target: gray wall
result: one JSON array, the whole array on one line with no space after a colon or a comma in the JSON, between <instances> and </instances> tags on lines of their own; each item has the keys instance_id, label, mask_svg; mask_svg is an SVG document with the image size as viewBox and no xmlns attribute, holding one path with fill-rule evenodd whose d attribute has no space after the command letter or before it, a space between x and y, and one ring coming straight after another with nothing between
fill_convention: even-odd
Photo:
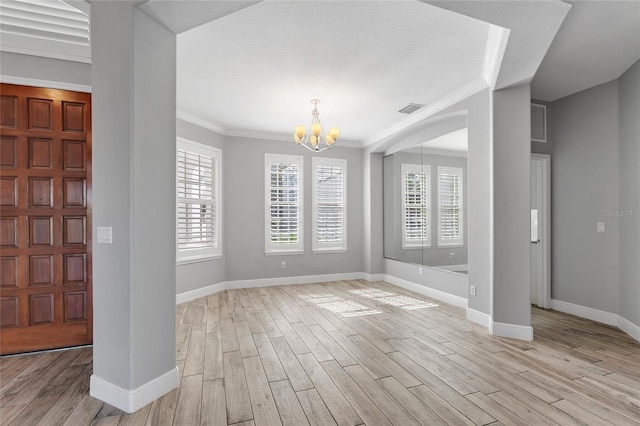
<instances>
[{"instance_id":1,"label":"gray wall","mask_svg":"<svg viewBox=\"0 0 640 426\"><path fill-rule=\"evenodd\" d=\"M636 325L640 326L640 218L638 214L640 206L640 60L619 78L619 153L620 157L619 168L620 189L619 194L619 209L633 213L611 219L619 221L620 231L620 269L619 314Z\"/></svg>"},{"instance_id":2,"label":"gray wall","mask_svg":"<svg viewBox=\"0 0 640 426\"><path fill-rule=\"evenodd\" d=\"M530 326L530 241L529 237L530 215L530 91L529 84L493 92L493 112L492 116L493 132L493 241L494 246L493 273L493 322Z\"/></svg>"},{"instance_id":3,"label":"gray wall","mask_svg":"<svg viewBox=\"0 0 640 426\"><path fill-rule=\"evenodd\" d=\"M363 216L362 220L363 236L363 253L364 257L363 264L363 271L368 274L380 274L384 272L383 259L383 157L381 152L374 152L369 148L363 150L362 156L363 166L363 181L362 194Z\"/></svg>"},{"instance_id":4,"label":"gray wall","mask_svg":"<svg viewBox=\"0 0 640 426\"><path fill-rule=\"evenodd\" d=\"M223 154L225 171L223 184L225 196L224 214L226 235L226 281L355 272L363 272L362 181L362 150L338 147L321 154L313 154L309 151L297 148L294 143L234 137L227 137ZM304 254L284 255L265 255L264 240L265 202L264 185L265 165L265 153L300 155L304 156ZM313 155L321 155L327 158L347 158L347 253L312 253L311 223L312 217L311 163ZM281 260L286 261L286 269L280 269Z\"/></svg>"},{"instance_id":5,"label":"gray wall","mask_svg":"<svg viewBox=\"0 0 640 426\"><path fill-rule=\"evenodd\" d=\"M91 27L93 52L92 145L93 162L92 215L93 226L113 226L113 244L93 244L94 351L94 374L104 378L110 382L126 389L130 388L130 378L131 362L128 344L131 340L131 301L130 296L131 254L131 231L130 215L131 209L132 155L131 136L133 129L133 118L131 114L132 52L130 45L133 35L133 10L126 8L111 8L102 2L97 2L93 7ZM112 22L120 22L119 30L111 34Z\"/></svg>"},{"instance_id":6,"label":"gray wall","mask_svg":"<svg viewBox=\"0 0 640 426\"><path fill-rule=\"evenodd\" d=\"M552 199L551 203L552 219L552 298L612 313L618 313L619 289L620 246L619 242L620 218L605 217L604 211L620 207L618 185L619 178L618 85L617 79L551 103L548 107L548 136L552 144ZM605 222L606 233L596 233L597 222ZM637 115L632 119L637 121Z\"/></svg>"},{"instance_id":7,"label":"gray wall","mask_svg":"<svg viewBox=\"0 0 640 426\"><path fill-rule=\"evenodd\" d=\"M33 56L7 52L0 52L0 73L4 76L10 76L40 80L44 80L90 86L91 84L91 66L90 64L47 58Z\"/></svg>"},{"instance_id":8,"label":"gray wall","mask_svg":"<svg viewBox=\"0 0 640 426\"><path fill-rule=\"evenodd\" d=\"M214 259L200 262L178 265L176 268L176 293L178 294L226 281L226 274L225 225L225 217L223 214L221 220L222 251L223 257L219 259ZM224 137L214 132L178 119L176 128L177 136L214 147L222 150L222 181L225 182L226 160L225 142ZM222 190L221 199L221 205L225 206L225 192Z\"/></svg>"}]
</instances>

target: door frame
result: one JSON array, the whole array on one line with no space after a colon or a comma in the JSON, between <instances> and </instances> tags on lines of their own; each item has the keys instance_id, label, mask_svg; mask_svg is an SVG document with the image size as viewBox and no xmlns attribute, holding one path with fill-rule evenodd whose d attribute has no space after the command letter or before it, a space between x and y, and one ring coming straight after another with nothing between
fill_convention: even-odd
<instances>
[{"instance_id":1,"label":"door frame","mask_svg":"<svg viewBox=\"0 0 640 426\"><path fill-rule=\"evenodd\" d=\"M543 154L531 153L531 161L540 161L542 168L542 188L541 186L543 205L540 211L543 221L543 227L541 236L542 252L542 288L538 289L538 306L546 309L550 309L551 289L551 156L548 154Z\"/></svg>"}]
</instances>

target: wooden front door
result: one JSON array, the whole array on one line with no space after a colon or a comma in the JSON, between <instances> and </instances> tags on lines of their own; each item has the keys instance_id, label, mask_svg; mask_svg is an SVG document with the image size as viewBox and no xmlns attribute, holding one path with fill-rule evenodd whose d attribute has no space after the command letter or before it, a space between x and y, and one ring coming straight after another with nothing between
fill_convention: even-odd
<instances>
[{"instance_id":1,"label":"wooden front door","mask_svg":"<svg viewBox=\"0 0 640 426\"><path fill-rule=\"evenodd\" d=\"M6 84L0 84L0 135L0 352L4 354L88 344L92 342L91 228L91 94Z\"/></svg>"}]
</instances>

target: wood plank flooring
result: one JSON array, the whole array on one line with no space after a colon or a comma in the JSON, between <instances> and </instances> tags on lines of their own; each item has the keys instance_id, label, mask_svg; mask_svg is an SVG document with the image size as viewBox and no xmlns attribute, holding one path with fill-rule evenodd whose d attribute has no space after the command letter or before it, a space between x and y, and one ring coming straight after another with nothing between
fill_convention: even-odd
<instances>
[{"instance_id":1,"label":"wood plank flooring","mask_svg":"<svg viewBox=\"0 0 640 426\"><path fill-rule=\"evenodd\" d=\"M535 341L526 342L490 337L486 330L466 320L464 311L382 282L372 283L357 280L318 284L230 290L177 306L177 360L181 379L180 387L133 414L126 414L87 395L92 366L92 348L87 348L0 358L0 425L293 425L509 425L640 425L640 344L617 329L558 312L532 309Z\"/></svg>"}]
</instances>

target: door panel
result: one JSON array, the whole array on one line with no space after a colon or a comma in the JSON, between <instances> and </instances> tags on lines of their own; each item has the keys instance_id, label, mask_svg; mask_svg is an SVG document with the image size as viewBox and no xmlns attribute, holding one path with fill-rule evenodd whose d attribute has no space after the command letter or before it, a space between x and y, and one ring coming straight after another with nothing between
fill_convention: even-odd
<instances>
[{"instance_id":1,"label":"door panel","mask_svg":"<svg viewBox=\"0 0 640 426\"><path fill-rule=\"evenodd\" d=\"M91 95L84 93L1 84L0 141L0 245L2 252L0 258L0 347L3 354L88 344L92 341L91 235L91 192Z\"/></svg>"}]
</instances>

